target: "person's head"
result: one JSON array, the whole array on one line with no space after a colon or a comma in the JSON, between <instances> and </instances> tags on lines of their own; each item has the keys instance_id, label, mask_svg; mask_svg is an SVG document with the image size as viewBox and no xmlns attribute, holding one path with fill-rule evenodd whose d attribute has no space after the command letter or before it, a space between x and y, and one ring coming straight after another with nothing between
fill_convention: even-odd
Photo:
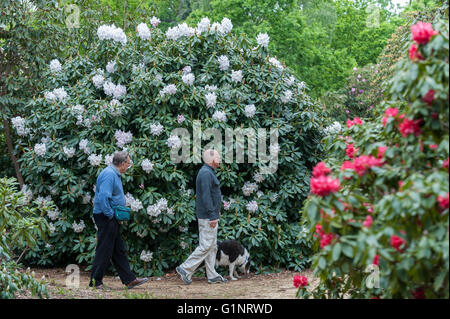
<instances>
[{"instance_id":1,"label":"person's head","mask_svg":"<svg viewBox=\"0 0 450 319\"><path fill-rule=\"evenodd\" d=\"M126 172L125 171L131 166L131 160L129 156L128 152L124 151L119 151L121 152L116 152L113 157L113 165L118 169L121 174Z\"/></svg>"},{"instance_id":2,"label":"person's head","mask_svg":"<svg viewBox=\"0 0 450 319\"><path fill-rule=\"evenodd\" d=\"M221 162L221 158L219 153L216 150L212 149L208 149L204 151L203 156L203 162L215 169L219 166Z\"/></svg>"}]
</instances>

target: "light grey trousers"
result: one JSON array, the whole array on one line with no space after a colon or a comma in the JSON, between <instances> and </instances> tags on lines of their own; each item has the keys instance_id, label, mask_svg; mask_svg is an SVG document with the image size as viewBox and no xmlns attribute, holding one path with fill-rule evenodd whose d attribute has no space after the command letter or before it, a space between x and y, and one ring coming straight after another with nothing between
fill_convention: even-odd
<instances>
[{"instance_id":1,"label":"light grey trousers","mask_svg":"<svg viewBox=\"0 0 450 319\"><path fill-rule=\"evenodd\" d=\"M220 276L215 269L215 264L217 249L217 237L218 223L215 228L211 228L208 219L198 219L199 233L199 245L183 264L179 265L186 271L188 279L190 279L203 260L205 263L206 273L208 279L212 279Z\"/></svg>"}]
</instances>

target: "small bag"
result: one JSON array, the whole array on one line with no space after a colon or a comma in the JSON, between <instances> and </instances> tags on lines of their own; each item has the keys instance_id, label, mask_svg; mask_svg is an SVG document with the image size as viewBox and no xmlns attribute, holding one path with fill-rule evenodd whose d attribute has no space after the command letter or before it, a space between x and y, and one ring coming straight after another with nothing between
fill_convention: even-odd
<instances>
[{"instance_id":1,"label":"small bag","mask_svg":"<svg viewBox=\"0 0 450 319\"><path fill-rule=\"evenodd\" d=\"M116 220L121 221L129 221L130 219L130 213L131 209L129 207L121 206L116 206L112 207Z\"/></svg>"}]
</instances>

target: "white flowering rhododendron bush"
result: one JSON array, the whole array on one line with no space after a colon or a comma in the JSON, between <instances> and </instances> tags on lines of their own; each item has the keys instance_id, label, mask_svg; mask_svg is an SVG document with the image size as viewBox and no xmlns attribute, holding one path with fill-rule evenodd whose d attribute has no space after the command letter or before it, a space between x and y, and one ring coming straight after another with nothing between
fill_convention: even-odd
<instances>
[{"instance_id":1,"label":"white flowering rhododendron bush","mask_svg":"<svg viewBox=\"0 0 450 319\"><path fill-rule=\"evenodd\" d=\"M261 270L263 266L301 269L307 265L308 246L298 212L309 191L309 176L320 155L321 121L315 106L305 92L306 84L298 80L275 58L270 56L267 47L270 38L265 33L254 39L233 35L231 21L227 19L213 23L206 17L194 28L184 24L162 31L158 28L159 19L152 18L149 24L141 23L131 35L112 25L98 26L96 40L84 56L76 56L63 61L56 58L49 62L45 91L29 103L30 117L10 119L20 140L16 150L21 152L20 162L28 196L42 205L54 204L47 217L51 230L49 238L25 256L27 262L42 265L53 265L70 261L91 264L95 246L95 228L91 219L96 178L103 168L111 164L114 152L125 149L131 154L132 165L122 177L127 204L133 213L131 219L121 230L127 243L129 260L135 273L148 275L157 274L173 268L185 258L198 243L198 233L195 214L195 179L201 162L175 163L171 159L171 150L181 147L182 139L171 131L184 127L192 136L194 122L201 123L201 129L215 128L225 134L225 128L277 129L278 135L277 144L267 143L270 154L278 157L277 170L271 174L262 174L258 163L223 162L217 173L223 193L223 206L218 239L236 239L242 242L251 253L254 266ZM192 142L188 144L189 156L193 155ZM206 138L201 146L211 141Z\"/></svg>"}]
</instances>

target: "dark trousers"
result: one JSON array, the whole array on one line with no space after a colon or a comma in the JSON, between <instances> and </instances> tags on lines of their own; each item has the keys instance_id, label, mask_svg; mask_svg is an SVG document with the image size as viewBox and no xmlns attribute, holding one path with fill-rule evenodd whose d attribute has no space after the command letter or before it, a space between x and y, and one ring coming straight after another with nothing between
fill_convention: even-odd
<instances>
[{"instance_id":1,"label":"dark trousers","mask_svg":"<svg viewBox=\"0 0 450 319\"><path fill-rule=\"evenodd\" d=\"M127 257L125 244L120 234L120 223L114 218L111 220L103 214L94 214L94 219L98 229L97 234L97 245L92 269L91 280L89 285L93 287L93 280L95 280L95 286L102 284L102 280L111 261L116 269L123 284L128 284L137 278L131 271Z\"/></svg>"}]
</instances>

